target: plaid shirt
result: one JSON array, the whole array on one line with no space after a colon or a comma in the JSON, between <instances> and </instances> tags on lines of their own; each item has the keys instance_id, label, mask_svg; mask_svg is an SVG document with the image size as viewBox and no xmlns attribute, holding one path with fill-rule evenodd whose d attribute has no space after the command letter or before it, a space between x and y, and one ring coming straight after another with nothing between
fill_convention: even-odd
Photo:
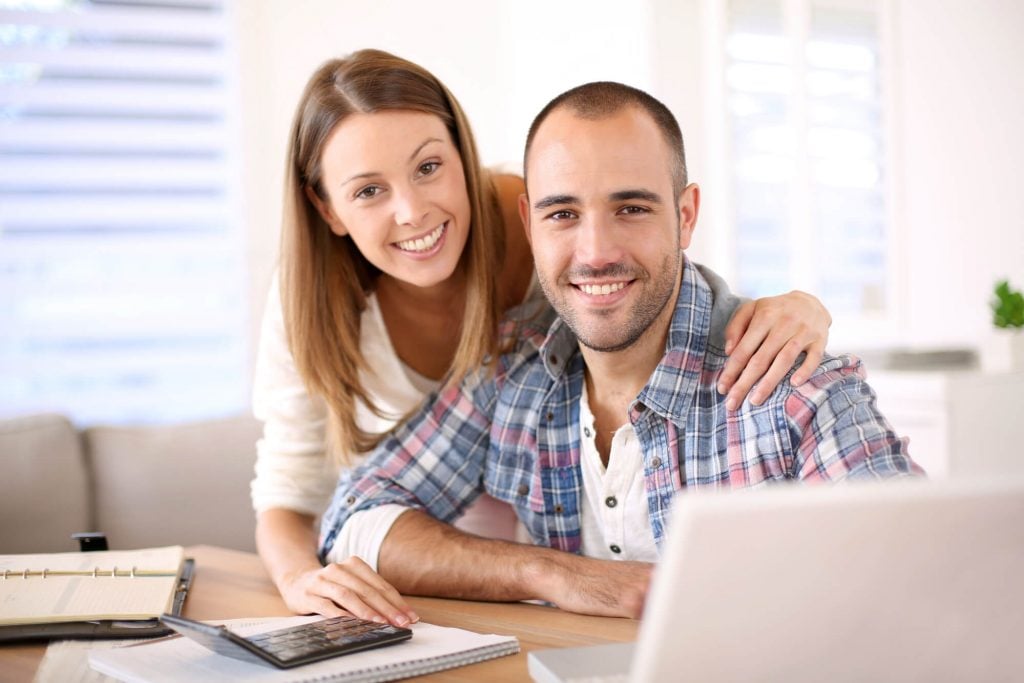
<instances>
[{"instance_id":1,"label":"plaid shirt","mask_svg":"<svg viewBox=\"0 0 1024 683\"><path fill-rule=\"evenodd\" d=\"M583 495L580 463L579 400L584 384L584 362L575 336L543 301L526 305L503 325L502 336L515 345L501 357L494 375L481 372L444 391L385 439L364 465L343 477L322 523L321 556L329 552L342 525L355 512L388 503L422 509L438 519L452 522L483 490L513 505L535 543L571 552L579 552ZM822 481L923 474L906 453L906 440L898 438L877 408L860 361L850 356L826 357L808 382L797 388L784 381L760 407L745 402L735 411L727 410L715 387L725 364L724 328L738 301L709 270L707 279L687 260L663 358L627 413L642 448L647 507L655 540L661 546L674 492L682 488L744 488L793 479Z\"/></svg>"}]
</instances>

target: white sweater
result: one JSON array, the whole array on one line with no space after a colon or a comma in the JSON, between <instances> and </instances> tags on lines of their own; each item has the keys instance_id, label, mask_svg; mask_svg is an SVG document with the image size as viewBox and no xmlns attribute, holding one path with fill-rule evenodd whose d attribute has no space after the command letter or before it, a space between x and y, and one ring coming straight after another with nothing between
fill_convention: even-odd
<instances>
[{"instance_id":1,"label":"white sweater","mask_svg":"<svg viewBox=\"0 0 1024 683\"><path fill-rule=\"evenodd\" d=\"M262 324L253 389L253 409L255 417L264 422L263 438L257 442L256 475L250 486L255 511L283 508L317 516L323 512L335 489L340 470L328 459L326 447L327 409L323 400L308 393L296 367L287 342L278 279L275 274L268 296ZM402 363L391 344L375 295L371 294L361 318L360 346L369 369L360 378L373 400L392 419L383 419L375 415L361 403L357 404L357 423L365 430L379 433L389 430L400 417L419 404L428 393L437 388L437 382L419 375ZM511 507L483 495L456 525L464 530L493 537L512 539L515 535L515 516ZM353 465L361 462L366 454L359 454L352 458Z\"/></svg>"}]
</instances>

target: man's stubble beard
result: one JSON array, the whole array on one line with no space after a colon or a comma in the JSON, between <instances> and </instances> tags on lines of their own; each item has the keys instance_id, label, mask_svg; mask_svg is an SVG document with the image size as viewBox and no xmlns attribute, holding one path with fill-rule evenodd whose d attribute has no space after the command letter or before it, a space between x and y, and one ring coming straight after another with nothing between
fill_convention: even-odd
<instances>
[{"instance_id":1,"label":"man's stubble beard","mask_svg":"<svg viewBox=\"0 0 1024 683\"><path fill-rule=\"evenodd\" d=\"M635 344L644 334L664 310L676 292L677 278L683 260L681 248L666 256L657 279L651 280L647 272L629 268L622 264L615 264L601 269L575 268L566 273L563 279L567 282L573 275L583 275L589 277L620 277L626 274L632 278L639 275L631 286L649 282L651 288L634 304L622 333L613 339L600 340L583 326L573 307L568 304L566 297L559 296L560 290L554 286L538 271L538 279L546 297L560 317L575 335L580 343L596 352L611 353L623 350Z\"/></svg>"}]
</instances>

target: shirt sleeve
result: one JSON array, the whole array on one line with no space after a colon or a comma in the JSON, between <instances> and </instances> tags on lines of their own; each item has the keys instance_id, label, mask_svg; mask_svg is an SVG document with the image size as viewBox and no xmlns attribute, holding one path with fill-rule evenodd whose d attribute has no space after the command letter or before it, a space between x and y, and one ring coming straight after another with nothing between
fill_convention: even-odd
<instances>
[{"instance_id":1,"label":"shirt sleeve","mask_svg":"<svg viewBox=\"0 0 1024 683\"><path fill-rule=\"evenodd\" d=\"M426 401L421 409L383 441L362 466L340 478L334 497L324 517L321 530L321 559L329 554L346 523L353 514L383 505L396 505L423 510L441 521L452 522L482 492L485 461L490 441L490 429L498 381L482 370Z\"/></svg>"},{"instance_id":2,"label":"shirt sleeve","mask_svg":"<svg viewBox=\"0 0 1024 683\"><path fill-rule=\"evenodd\" d=\"M271 508L283 508L317 516L325 509L337 478L337 471L327 458L326 443L327 409L322 400L309 395L297 369L287 341L277 275L271 284L262 322L253 387L253 410L255 417L264 423L263 434L256 444L255 478L251 483L251 494L254 510L259 511Z\"/></svg>"},{"instance_id":3,"label":"shirt sleeve","mask_svg":"<svg viewBox=\"0 0 1024 683\"><path fill-rule=\"evenodd\" d=\"M785 411L795 447L796 459L793 469L800 479L837 481L849 479L878 478L923 475L924 470L912 460L907 451L907 438L899 438L877 407L875 393L866 382L863 364L853 356L847 355L825 359L814 375L803 385L794 388L785 403Z\"/></svg>"},{"instance_id":4,"label":"shirt sleeve","mask_svg":"<svg viewBox=\"0 0 1024 683\"><path fill-rule=\"evenodd\" d=\"M353 556L361 558L376 572L380 547L397 518L410 508L398 505L382 505L371 509L361 511L351 515L338 534L330 549L326 553L325 562L339 562Z\"/></svg>"}]
</instances>

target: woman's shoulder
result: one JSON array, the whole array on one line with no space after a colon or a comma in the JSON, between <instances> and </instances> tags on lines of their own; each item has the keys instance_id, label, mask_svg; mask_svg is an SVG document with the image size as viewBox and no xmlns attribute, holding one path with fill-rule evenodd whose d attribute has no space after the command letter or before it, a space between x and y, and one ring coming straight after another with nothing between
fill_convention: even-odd
<instances>
[{"instance_id":1,"label":"woman's shoulder","mask_svg":"<svg viewBox=\"0 0 1024 683\"><path fill-rule=\"evenodd\" d=\"M533 262L531 250L519 212L519 197L526 191L522 177L512 173L498 172L492 175L505 233L506 252L500 278L501 297L502 309L506 310L521 303L528 293L533 273Z\"/></svg>"}]
</instances>

